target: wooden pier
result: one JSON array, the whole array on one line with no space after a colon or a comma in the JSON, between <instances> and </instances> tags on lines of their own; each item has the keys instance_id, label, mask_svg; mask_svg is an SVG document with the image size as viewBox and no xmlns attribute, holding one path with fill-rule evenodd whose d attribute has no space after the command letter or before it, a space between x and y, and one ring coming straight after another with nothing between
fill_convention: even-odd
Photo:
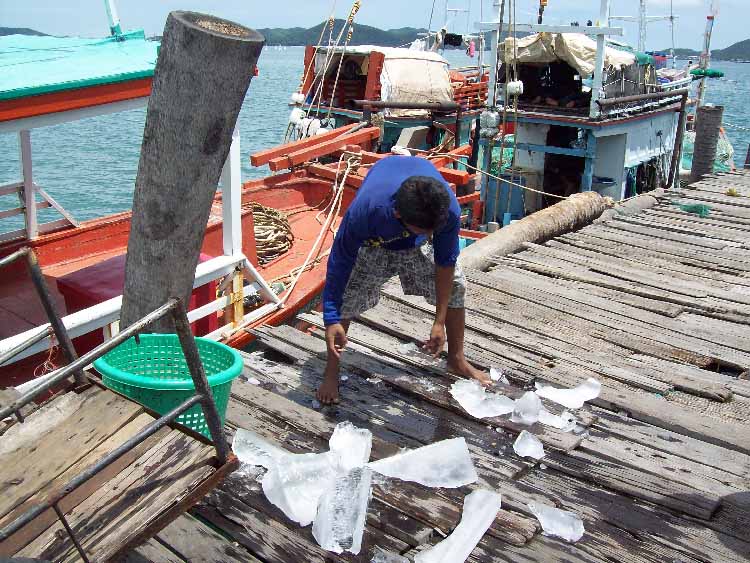
<instances>
[{"instance_id":1,"label":"wooden pier","mask_svg":"<svg viewBox=\"0 0 750 563\"><path fill-rule=\"evenodd\" d=\"M200 436L184 429L164 427L128 451L60 500L58 506L90 561L110 561L140 544L183 513L237 466L236 458L223 466L218 462L213 446ZM25 422L10 425L0 437L0 486L3 492L0 498L0 526L4 528L28 510L59 492L73 479L142 431L156 419L142 407L103 387L93 379L86 389L58 393L38 408L27 409ZM53 509L48 508L0 544L0 561L11 561L10 556L38 561L81 561L80 555Z\"/></svg>"},{"instance_id":2,"label":"wooden pier","mask_svg":"<svg viewBox=\"0 0 750 563\"><path fill-rule=\"evenodd\" d=\"M590 226L498 260L491 272L469 272L467 355L477 366L501 368L512 385L497 388L514 398L538 381L569 388L592 376L603 384L600 397L576 413L586 431L572 434L539 425L529 428L543 442L548 455L536 464L523 461L511 447L521 427L503 418L473 420L448 394L453 377L399 351L399 344L424 338L432 322L432 309L422 301L402 295L398 281L384 288L380 304L351 326L349 347L343 356L342 404L317 411L310 406L325 363L320 314L303 314L304 332L289 326L256 330L262 349L246 356L245 376L259 380L260 386L241 379L235 383L227 417L228 429L248 428L295 452L324 451L335 424L346 419L374 433L373 460L450 437L465 436L481 481L462 490L431 489L394 479L373 489L362 553L358 557L338 556L319 549L309 530L292 523L265 499L258 483L237 471L186 515L129 556L131 561L370 561L375 546L407 555L451 532L460 519L464 495L474 487L492 487L503 495L503 509L472 555L470 561L675 561L736 562L750 557L750 379L750 172L711 177L682 191L666 193L653 208ZM584 521L586 534L574 545L542 534L526 503L538 501L578 513ZM708 205L706 218L679 209L682 204Z\"/></svg>"}]
</instances>

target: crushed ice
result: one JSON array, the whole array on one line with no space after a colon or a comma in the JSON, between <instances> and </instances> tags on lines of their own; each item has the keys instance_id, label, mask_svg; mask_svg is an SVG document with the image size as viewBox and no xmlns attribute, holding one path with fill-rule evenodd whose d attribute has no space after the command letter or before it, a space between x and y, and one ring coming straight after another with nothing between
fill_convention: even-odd
<instances>
[{"instance_id":1,"label":"crushed ice","mask_svg":"<svg viewBox=\"0 0 750 563\"><path fill-rule=\"evenodd\" d=\"M483 386L477 380L468 380L462 379L452 384L451 389L451 395L465 411L475 418L495 417L513 412L515 404L513 400L503 395L491 393L487 393Z\"/></svg>"},{"instance_id":2,"label":"crushed ice","mask_svg":"<svg viewBox=\"0 0 750 563\"><path fill-rule=\"evenodd\" d=\"M560 415L556 415L548 411L543 407L539 410L539 416L538 420L541 424L559 429L563 432L569 432L574 431L577 427L577 420L573 414L566 410L563 411Z\"/></svg>"},{"instance_id":3,"label":"crushed ice","mask_svg":"<svg viewBox=\"0 0 750 563\"><path fill-rule=\"evenodd\" d=\"M539 503L532 502L528 504L530 510L540 522L544 533L546 535L559 537L570 542L576 542L584 535L584 528L583 523L578 515L572 512L562 510Z\"/></svg>"},{"instance_id":4,"label":"crushed ice","mask_svg":"<svg viewBox=\"0 0 750 563\"><path fill-rule=\"evenodd\" d=\"M383 476L420 483L426 486L456 488L475 482L478 478L464 438L449 439L416 449L402 451L394 456L369 463L373 437L369 430L358 428L349 422L342 422L336 426L329 440L329 452L293 454L273 444L264 438L248 430L237 429L231 447L242 463L242 475L254 481L259 480L266 498L281 510L291 520L303 526L313 524L312 534L324 549L337 553L349 552L356 555L360 551L372 485L383 483ZM263 467L268 471L260 478L260 470L251 470L248 466Z\"/></svg>"},{"instance_id":5,"label":"crushed ice","mask_svg":"<svg viewBox=\"0 0 750 563\"><path fill-rule=\"evenodd\" d=\"M414 342L407 343L403 343L398 346L399 353L410 358L419 360L421 362L427 365L444 369L447 368L447 363L445 359L436 358L431 354L427 353Z\"/></svg>"},{"instance_id":6,"label":"crushed ice","mask_svg":"<svg viewBox=\"0 0 750 563\"><path fill-rule=\"evenodd\" d=\"M475 482L478 478L464 438L460 437L441 441L412 450L408 450L389 457L367 464L372 470L386 476L419 483L429 487L457 488Z\"/></svg>"},{"instance_id":7,"label":"crushed ice","mask_svg":"<svg viewBox=\"0 0 750 563\"><path fill-rule=\"evenodd\" d=\"M515 402L510 421L529 426L535 424L539 418L539 414L542 408L541 400L537 394L532 391L528 391L523 394L521 398L517 399Z\"/></svg>"},{"instance_id":8,"label":"crushed ice","mask_svg":"<svg viewBox=\"0 0 750 563\"><path fill-rule=\"evenodd\" d=\"M525 430L523 430L519 435L513 445L513 448L517 455L521 457L530 457L536 460L542 459L545 455L543 445L539 439L533 434Z\"/></svg>"},{"instance_id":9,"label":"crushed ice","mask_svg":"<svg viewBox=\"0 0 750 563\"><path fill-rule=\"evenodd\" d=\"M481 489L472 492L465 499L460 523L448 537L437 544L417 554L414 559L415 563L459 563L466 560L494 521L501 506L501 495L495 492Z\"/></svg>"},{"instance_id":10,"label":"crushed ice","mask_svg":"<svg viewBox=\"0 0 750 563\"><path fill-rule=\"evenodd\" d=\"M588 378L585 382L573 388L557 388L549 385L545 385L538 382L536 384L536 393L541 397L546 398L567 408L576 409L581 408L585 402L592 400L598 397L601 391L601 386L600 382L593 378Z\"/></svg>"},{"instance_id":11,"label":"crushed ice","mask_svg":"<svg viewBox=\"0 0 750 563\"><path fill-rule=\"evenodd\" d=\"M494 381L499 381L507 385L511 385L509 381L500 368L492 367L490 369L490 378Z\"/></svg>"}]
</instances>

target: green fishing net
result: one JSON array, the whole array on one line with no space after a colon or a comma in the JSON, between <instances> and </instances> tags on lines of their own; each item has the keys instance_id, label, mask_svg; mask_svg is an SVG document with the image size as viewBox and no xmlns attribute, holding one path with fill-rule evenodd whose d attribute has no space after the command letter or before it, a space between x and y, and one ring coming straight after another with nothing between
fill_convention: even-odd
<instances>
[{"instance_id":1,"label":"green fishing net","mask_svg":"<svg viewBox=\"0 0 750 563\"><path fill-rule=\"evenodd\" d=\"M702 218L708 217L711 209L710 206L702 204L683 204L678 206L681 210L689 213L696 214Z\"/></svg>"}]
</instances>

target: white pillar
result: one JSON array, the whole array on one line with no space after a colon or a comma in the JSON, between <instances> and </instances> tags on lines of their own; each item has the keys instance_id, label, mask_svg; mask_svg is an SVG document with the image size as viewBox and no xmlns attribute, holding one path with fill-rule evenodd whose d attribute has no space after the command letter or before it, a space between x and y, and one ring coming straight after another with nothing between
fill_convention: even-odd
<instances>
[{"instance_id":1,"label":"white pillar","mask_svg":"<svg viewBox=\"0 0 750 563\"><path fill-rule=\"evenodd\" d=\"M240 139L239 128L234 129L229 154L223 168L220 181L222 193L223 239L223 247L224 255L233 256L238 256L242 254L241 196L242 189Z\"/></svg>"},{"instance_id":2,"label":"white pillar","mask_svg":"<svg viewBox=\"0 0 750 563\"><path fill-rule=\"evenodd\" d=\"M599 115L600 111L597 102L601 97L602 92L604 65L604 59L606 44L606 37L603 33L597 34L597 51L594 69L590 110L590 117L594 118ZM607 19L609 8L609 0L601 0L599 18L596 25L601 27Z\"/></svg>"},{"instance_id":3,"label":"white pillar","mask_svg":"<svg viewBox=\"0 0 750 563\"><path fill-rule=\"evenodd\" d=\"M115 0L105 0L105 6L107 14L110 30L111 35L117 36L122 34L119 17L115 3Z\"/></svg>"},{"instance_id":4,"label":"white pillar","mask_svg":"<svg viewBox=\"0 0 750 563\"><path fill-rule=\"evenodd\" d=\"M30 130L21 130L19 133L20 156L22 167L24 190L25 222L25 226L28 240L34 238L38 235L38 223L35 192L33 180L32 161L30 137Z\"/></svg>"},{"instance_id":5,"label":"white pillar","mask_svg":"<svg viewBox=\"0 0 750 563\"><path fill-rule=\"evenodd\" d=\"M639 31L638 50L641 52L645 52L646 48L646 42L647 26L648 22L647 13L646 0L640 0L639 14L638 33Z\"/></svg>"}]
</instances>

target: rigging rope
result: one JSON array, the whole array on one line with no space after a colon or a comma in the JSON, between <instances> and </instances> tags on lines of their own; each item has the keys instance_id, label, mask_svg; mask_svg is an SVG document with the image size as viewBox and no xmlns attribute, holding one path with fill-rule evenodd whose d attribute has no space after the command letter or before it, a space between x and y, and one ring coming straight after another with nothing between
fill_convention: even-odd
<instances>
[{"instance_id":1,"label":"rigging rope","mask_svg":"<svg viewBox=\"0 0 750 563\"><path fill-rule=\"evenodd\" d=\"M285 253L290 249L294 241L294 235L287 218L285 214L275 209L267 207L255 202L251 202L242 207L250 207L253 215L254 229L258 259L261 265L267 264Z\"/></svg>"}]
</instances>

